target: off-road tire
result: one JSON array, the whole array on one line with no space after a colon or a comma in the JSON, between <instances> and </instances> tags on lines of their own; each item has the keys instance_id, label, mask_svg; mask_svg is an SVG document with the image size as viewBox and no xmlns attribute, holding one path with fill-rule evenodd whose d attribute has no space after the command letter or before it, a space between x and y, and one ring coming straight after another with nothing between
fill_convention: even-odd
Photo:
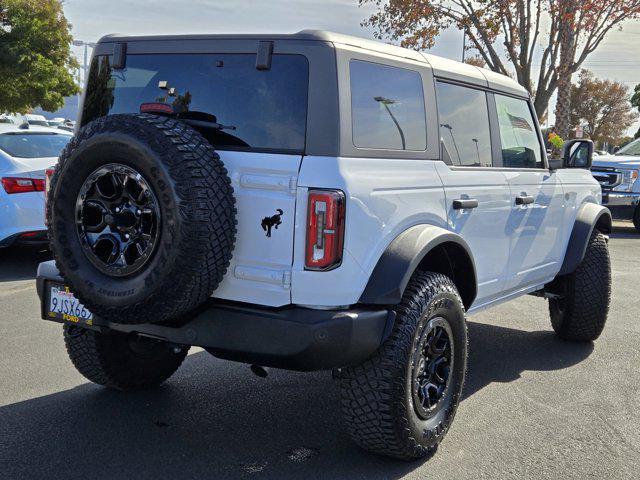
<instances>
[{"instance_id":1,"label":"off-road tire","mask_svg":"<svg viewBox=\"0 0 640 480\"><path fill-rule=\"evenodd\" d=\"M177 347L161 341L112 331L103 333L74 326L64 325L64 339L68 354L75 368L86 378L92 382L113 389L129 391L153 388L164 382L179 368L186 356L189 348L185 346ZM133 342L138 342L138 348L132 348Z\"/></svg>"},{"instance_id":2,"label":"off-road tire","mask_svg":"<svg viewBox=\"0 0 640 480\"><path fill-rule=\"evenodd\" d=\"M633 222L634 225L637 231L640 232L640 206L636 206L634 211Z\"/></svg>"},{"instance_id":3,"label":"off-road tire","mask_svg":"<svg viewBox=\"0 0 640 480\"><path fill-rule=\"evenodd\" d=\"M50 243L57 266L66 283L87 308L98 316L122 323L160 323L179 318L205 301L219 285L230 263L236 232L236 212L232 186L223 164L211 145L194 129L182 122L161 116L145 114L124 114L102 117L81 128L62 153L51 180L50 199L47 209ZM129 276L115 277L100 271L89 260L79 236L76 224L76 203L84 181L94 172L105 165L115 163L132 168L143 176L156 196L161 220L158 239L154 252L142 269Z\"/></svg>"},{"instance_id":4,"label":"off-road tire","mask_svg":"<svg viewBox=\"0 0 640 480\"><path fill-rule=\"evenodd\" d=\"M584 258L574 272L560 278L556 282L556 290L562 297L548 300L552 326L555 332L563 339L574 341L592 341L598 338L604 329L608 314L611 292L611 268L608 247L606 237L600 232L594 229L589 241Z\"/></svg>"},{"instance_id":5,"label":"off-road tire","mask_svg":"<svg viewBox=\"0 0 640 480\"><path fill-rule=\"evenodd\" d=\"M434 453L451 425L461 396L465 377L467 360L467 330L463 303L453 282L447 277L439 273L417 272L409 282L401 302L396 308L397 316L391 333L379 350L362 364L342 369L339 374L343 417L351 438L361 447L371 452L403 460L423 458ZM454 354L454 365L450 374L450 381L439 406L430 418L423 420L416 412L411 392L411 363L412 353L426 323L437 316L445 318L449 323L453 334Z\"/></svg>"}]
</instances>

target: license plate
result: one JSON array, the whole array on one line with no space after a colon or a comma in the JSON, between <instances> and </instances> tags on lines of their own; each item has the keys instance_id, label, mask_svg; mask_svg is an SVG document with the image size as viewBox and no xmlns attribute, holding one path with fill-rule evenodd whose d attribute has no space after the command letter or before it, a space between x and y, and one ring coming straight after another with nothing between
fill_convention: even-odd
<instances>
[{"instance_id":1,"label":"license plate","mask_svg":"<svg viewBox=\"0 0 640 480\"><path fill-rule=\"evenodd\" d=\"M83 323L91 324L93 319L93 315L74 295L67 287L55 284L48 284L48 304L46 307L48 317L76 323L82 322Z\"/></svg>"}]
</instances>

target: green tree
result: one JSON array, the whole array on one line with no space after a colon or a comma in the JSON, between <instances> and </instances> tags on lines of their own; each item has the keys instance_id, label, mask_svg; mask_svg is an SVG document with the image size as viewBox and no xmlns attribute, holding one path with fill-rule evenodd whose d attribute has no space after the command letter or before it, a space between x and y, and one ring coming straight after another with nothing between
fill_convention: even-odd
<instances>
[{"instance_id":1,"label":"green tree","mask_svg":"<svg viewBox=\"0 0 640 480\"><path fill-rule=\"evenodd\" d=\"M634 92L631 98L631 105L635 107L640 111L640 84L637 84L634 89Z\"/></svg>"},{"instance_id":2,"label":"green tree","mask_svg":"<svg viewBox=\"0 0 640 480\"><path fill-rule=\"evenodd\" d=\"M49 111L56 110L64 104L64 97L77 93L79 89L74 80L72 73L77 66L77 62L71 54L70 47L71 41L70 26L63 13L61 0L0 0L0 111L24 113L37 106Z\"/></svg>"}]
</instances>

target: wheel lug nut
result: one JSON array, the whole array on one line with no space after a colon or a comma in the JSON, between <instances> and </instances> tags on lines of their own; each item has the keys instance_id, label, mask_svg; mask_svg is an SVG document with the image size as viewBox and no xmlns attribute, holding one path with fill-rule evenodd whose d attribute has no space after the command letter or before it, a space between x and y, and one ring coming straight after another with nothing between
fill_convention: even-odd
<instances>
[{"instance_id":1,"label":"wheel lug nut","mask_svg":"<svg viewBox=\"0 0 640 480\"><path fill-rule=\"evenodd\" d=\"M136 214L139 215L141 214L141 210L139 208L137 211L136 209Z\"/></svg>"},{"instance_id":2,"label":"wheel lug nut","mask_svg":"<svg viewBox=\"0 0 640 480\"><path fill-rule=\"evenodd\" d=\"M118 207L116 207L115 210L116 213L119 213L120 212L120 208Z\"/></svg>"},{"instance_id":3,"label":"wheel lug nut","mask_svg":"<svg viewBox=\"0 0 640 480\"><path fill-rule=\"evenodd\" d=\"M130 237L130 235L129 234L125 234L125 239L127 239L127 241Z\"/></svg>"}]
</instances>

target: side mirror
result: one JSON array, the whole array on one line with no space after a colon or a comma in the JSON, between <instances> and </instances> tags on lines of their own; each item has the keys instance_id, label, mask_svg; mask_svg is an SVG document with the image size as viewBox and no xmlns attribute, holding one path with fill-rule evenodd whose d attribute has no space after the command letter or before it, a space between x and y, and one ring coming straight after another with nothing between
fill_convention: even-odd
<instances>
[{"instance_id":1,"label":"side mirror","mask_svg":"<svg viewBox=\"0 0 640 480\"><path fill-rule=\"evenodd\" d=\"M563 148L563 160L562 164L563 168L576 168L591 169L594 147L592 141L587 139L574 139L566 142Z\"/></svg>"}]
</instances>

